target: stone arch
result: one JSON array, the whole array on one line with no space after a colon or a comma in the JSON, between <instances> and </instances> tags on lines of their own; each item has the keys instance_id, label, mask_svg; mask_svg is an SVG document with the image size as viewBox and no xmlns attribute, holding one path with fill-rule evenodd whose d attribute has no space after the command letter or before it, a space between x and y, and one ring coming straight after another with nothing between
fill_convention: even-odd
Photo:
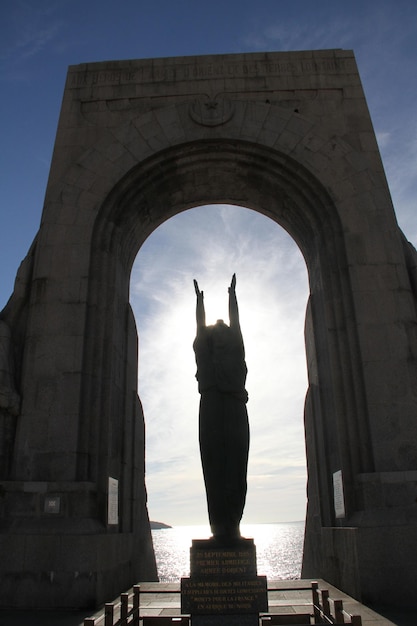
<instances>
[{"instance_id":1,"label":"stone arch","mask_svg":"<svg viewBox=\"0 0 417 626\"><path fill-rule=\"evenodd\" d=\"M353 307L346 268L348 263L342 239L341 224L329 194L315 177L286 155L245 142L205 141L179 146L146 161L143 166L134 168L112 191L103 206L96 222L92 249L89 296L94 305L90 309L86 330L88 341L85 357L92 371L98 373L103 365L104 341L108 341L111 327L115 333L113 358L108 359L107 367L123 367L116 364L120 347L121 329L114 328L114 306L124 309L128 304L128 288L131 266L141 243L161 223L181 210L206 203L225 202L245 206L263 213L284 227L298 243L306 260L316 315L314 335L319 338L322 358L333 373L334 383L329 382L326 412L338 416L337 420L329 418L327 438L333 442L331 451L325 437L320 444L334 469L343 465L347 477L357 472L370 471L373 466L372 451L366 443L362 451L353 446L341 447L341 440L369 440L367 424L363 422L365 400L358 356L356 329L353 320L345 319ZM333 325L344 329L344 336L339 336L337 345L333 345L326 327ZM104 396L98 411L102 420L112 403ZM108 312L108 291L119 300ZM337 407L336 396L356 399L342 405ZM104 311L110 318L97 323L98 311ZM85 439L97 439L99 433L92 431ZM323 269L332 266L334 276L329 276ZM112 380L112 374L100 374L101 378ZM350 359L345 363L340 355L342 351ZM333 516L327 508L328 523L332 522ZM98 451L97 462L106 456ZM91 405L87 402L88 409L91 418ZM81 424L89 424L81 416ZM92 449L91 442L85 448ZM120 315L120 324L125 323Z\"/></svg>"},{"instance_id":2,"label":"stone arch","mask_svg":"<svg viewBox=\"0 0 417 626\"><path fill-rule=\"evenodd\" d=\"M144 479L144 417L137 394L137 333L128 302L130 268L143 240L164 220L192 206L221 202L253 208L279 223L295 239L306 261L311 291L306 320L306 341L309 381L305 417L309 486L304 575L325 578L354 595L380 602L385 597L388 559L392 580L414 579L416 564L396 550L392 536L411 547L416 525L411 523L416 487L416 312L401 233L398 229L372 126L351 51L331 51L135 61L75 66L69 70L40 229L32 253L24 300L17 289L1 315L17 344L21 413L18 419L12 472L8 481L2 540L19 543L10 530L18 526L28 548L16 568L37 576L36 592L17 583L7 568L1 571L8 601L18 587L29 604L72 606L104 601L133 582L156 575L149 532ZM119 520L108 522L108 477L119 480ZM335 508L332 477L342 471L345 510L342 516ZM59 514L48 518L48 497L55 501ZM52 554L47 565L41 565L36 550ZM44 569L55 572L53 595ZM397 596L406 600L408 591L402 584ZM59 558L63 535L67 558ZM82 568L75 555L83 550ZM19 308L19 324L12 319Z\"/></svg>"}]
</instances>

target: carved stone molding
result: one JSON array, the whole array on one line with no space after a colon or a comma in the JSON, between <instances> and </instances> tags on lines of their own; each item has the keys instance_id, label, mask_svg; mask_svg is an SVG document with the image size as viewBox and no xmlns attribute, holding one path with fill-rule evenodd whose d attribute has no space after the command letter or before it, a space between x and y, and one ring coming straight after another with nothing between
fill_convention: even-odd
<instances>
[{"instance_id":1,"label":"carved stone molding","mask_svg":"<svg viewBox=\"0 0 417 626\"><path fill-rule=\"evenodd\" d=\"M199 125L214 127L227 123L233 117L235 109L234 105L231 101L221 98L216 97L212 98L207 97L207 100L196 100L190 104L189 113L192 120Z\"/></svg>"}]
</instances>

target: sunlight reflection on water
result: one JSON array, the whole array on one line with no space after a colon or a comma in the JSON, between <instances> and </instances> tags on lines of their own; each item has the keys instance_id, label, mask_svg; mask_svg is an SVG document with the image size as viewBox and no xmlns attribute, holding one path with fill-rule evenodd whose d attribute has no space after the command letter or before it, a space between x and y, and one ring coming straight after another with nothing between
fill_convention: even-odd
<instances>
[{"instance_id":1,"label":"sunlight reflection on water","mask_svg":"<svg viewBox=\"0 0 417 626\"><path fill-rule=\"evenodd\" d=\"M258 575L265 575L270 579L279 579L286 580L300 578L304 531L304 522L293 522L291 523L267 524L242 524L241 529L243 536L253 538L256 546ZM152 534L160 582L175 582L184 576L189 576L189 570L190 550L192 539L204 539L210 537L210 531L208 526L178 526L170 529L152 530Z\"/></svg>"}]
</instances>

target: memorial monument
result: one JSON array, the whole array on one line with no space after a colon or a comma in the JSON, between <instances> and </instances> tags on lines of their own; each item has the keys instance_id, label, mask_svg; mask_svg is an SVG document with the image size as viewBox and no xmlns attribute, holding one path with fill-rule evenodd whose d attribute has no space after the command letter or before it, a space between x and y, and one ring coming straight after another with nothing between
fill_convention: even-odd
<instances>
[{"instance_id":1,"label":"memorial monument","mask_svg":"<svg viewBox=\"0 0 417 626\"><path fill-rule=\"evenodd\" d=\"M417 256L398 226L353 52L339 49L98 62L71 66L68 71L39 231L17 274L14 291L1 313L1 397L0 599L1 605L77 607L103 603L138 581L157 578L146 504L144 417L137 391L138 333L128 301L131 266L143 242L162 222L188 208L213 203L228 203L257 210L284 228L299 246L307 265L310 291L305 328L309 385L305 405L305 433L308 477L303 576L323 578L364 602L415 602L417 515L417 312Z\"/></svg>"},{"instance_id":2,"label":"memorial monument","mask_svg":"<svg viewBox=\"0 0 417 626\"><path fill-rule=\"evenodd\" d=\"M266 576L257 576L256 551L253 539L242 539L239 527L244 508L247 488L247 467L249 447L249 425L246 405L248 398L245 386L247 372L243 339L240 326L236 290L236 277L234 274L229 289L229 327L220 318L214 326L206 326L204 295L195 279L197 332L193 347L196 355L198 388L201 395L199 414L199 442L207 500L209 520L212 536L210 540L193 540L190 555L190 578L181 578L181 605L183 613L190 613L192 626L237 625L258 626L260 612L267 612L268 608Z\"/></svg>"},{"instance_id":3,"label":"memorial monument","mask_svg":"<svg viewBox=\"0 0 417 626\"><path fill-rule=\"evenodd\" d=\"M235 540L240 538L239 526L244 509L247 487L247 467L249 447L249 425L246 404L248 397L245 387L247 371L235 289L236 279L234 274L229 290L229 308L230 326L226 325L223 320L218 320L214 326L206 326L204 303L204 294L199 290L197 282L194 281L197 299L196 315L197 327L197 335L193 345L196 357L198 388L201 395L199 414L199 439L210 526L216 542L230 546Z\"/></svg>"}]
</instances>

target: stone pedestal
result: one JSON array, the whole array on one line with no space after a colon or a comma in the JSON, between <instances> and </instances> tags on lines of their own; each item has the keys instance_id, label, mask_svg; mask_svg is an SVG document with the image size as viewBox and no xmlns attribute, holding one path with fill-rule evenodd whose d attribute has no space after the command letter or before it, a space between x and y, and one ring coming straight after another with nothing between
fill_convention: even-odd
<instances>
[{"instance_id":1,"label":"stone pedestal","mask_svg":"<svg viewBox=\"0 0 417 626\"><path fill-rule=\"evenodd\" d=\"M190 552L190 578L181 578L181 612L191 614L191 626L217 626L226 625L259 626L259 612L268 612L267 585L266 576L257 576L256 559L256 550L253 539L241 539L230 545L226 546L211 540L193 540Z\"/></svg>"}]
</instances>

